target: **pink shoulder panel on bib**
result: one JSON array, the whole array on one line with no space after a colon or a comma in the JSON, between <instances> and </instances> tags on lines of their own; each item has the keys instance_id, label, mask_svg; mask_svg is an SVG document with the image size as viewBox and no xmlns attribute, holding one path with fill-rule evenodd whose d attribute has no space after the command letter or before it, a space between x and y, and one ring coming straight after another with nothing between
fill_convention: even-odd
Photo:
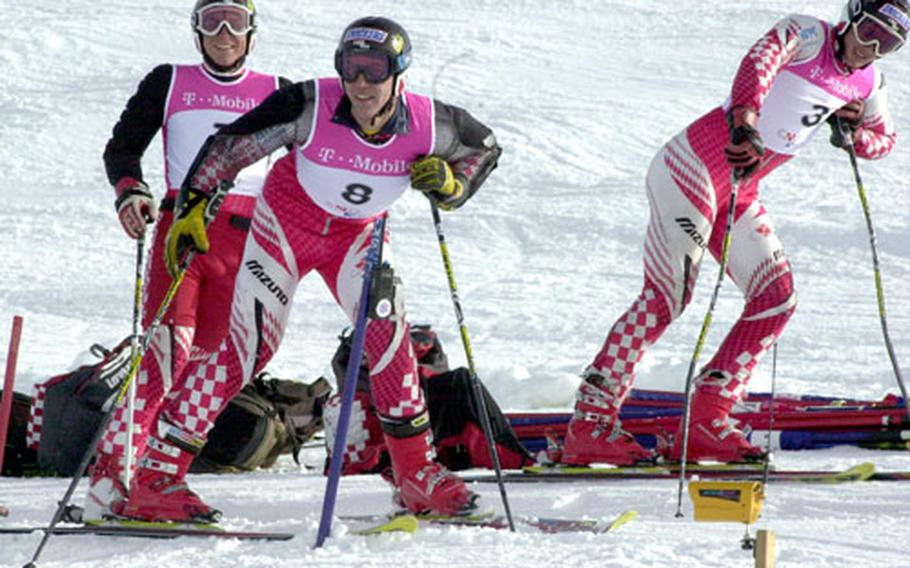
<instances>
[{"instance_id":1,"label":"pink shoulder panel on bib","mask_svg":"<svg viewBox=\"0 0 910 568\"><path fill-rule=\"evenodd\" d=\"M874 87L875 71L872 65L855 71L848 76L841 75L834 60L834 50L830 44L832 35L828 23L822 22L826 37L829 38L816 57L809 61L787 67L788 71L815 85L828 93L848 102L858 99L864 99L870 96Z\"/></svg>"}]
</instances>

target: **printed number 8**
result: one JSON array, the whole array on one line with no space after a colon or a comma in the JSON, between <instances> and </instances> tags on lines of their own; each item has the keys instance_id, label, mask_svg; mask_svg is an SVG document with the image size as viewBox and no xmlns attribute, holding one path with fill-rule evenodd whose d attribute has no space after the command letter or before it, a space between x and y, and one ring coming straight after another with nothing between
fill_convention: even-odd
<instances>
[{"instance_id":1,"label":"printed number 8","mask_svg":"<svg viewBox=\"0 0 910 568\"><path fill-rule=\"evenodd\" d=\"M360 184L351 184L346 187L344 192L341 194L344 199L349 202L356 205L361 205L369 201L374 190L366 185Z\"/></svg>"}]
</instances>

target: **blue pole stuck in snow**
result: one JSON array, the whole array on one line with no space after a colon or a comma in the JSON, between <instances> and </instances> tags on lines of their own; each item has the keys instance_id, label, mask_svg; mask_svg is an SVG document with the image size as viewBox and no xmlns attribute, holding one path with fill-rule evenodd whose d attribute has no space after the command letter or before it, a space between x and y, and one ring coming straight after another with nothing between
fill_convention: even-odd
<instances>
[{"instance_id":1,"label":"blue pole stuck in snow","mask_svg":"<svg viewBox=\"0 0 910 568\"><path fill-rule=\"evenodd\" d=\"M365 340L369 302L369 292L373 271L378 266L382 242L384 238L386 217L382 216L374 224L365 264L357 316L355 320L351 351L347 366L345 383L355 386L360 367L358 363L362 360ZM347 388L342 392L342 402L338 419L330 465L315 548L321 548L330 532L346 442L346 437L356 388Z\"/></svg>"}]
</instances>

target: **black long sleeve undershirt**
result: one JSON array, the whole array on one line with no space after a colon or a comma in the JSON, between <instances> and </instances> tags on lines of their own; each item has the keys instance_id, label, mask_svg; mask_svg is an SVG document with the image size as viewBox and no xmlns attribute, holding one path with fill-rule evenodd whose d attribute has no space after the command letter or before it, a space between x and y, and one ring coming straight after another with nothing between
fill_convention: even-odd
<instances>
[{"instance_id":1,"label":"black long sleeve undershirt","mask_svg":"<svg viewBox=\"0 0 910 568\"><path fill-rule=\"evenodd\" d=\"M139 181L143 180L140 161L149 144L162 126L167 96L173 73L173 66L166 64L154 68L140 83L136 92L129 100L113 130L112 135L105 148L103 156L108 179L113 186L123 177L131 177Z\"/></svg>"}]
</instances>

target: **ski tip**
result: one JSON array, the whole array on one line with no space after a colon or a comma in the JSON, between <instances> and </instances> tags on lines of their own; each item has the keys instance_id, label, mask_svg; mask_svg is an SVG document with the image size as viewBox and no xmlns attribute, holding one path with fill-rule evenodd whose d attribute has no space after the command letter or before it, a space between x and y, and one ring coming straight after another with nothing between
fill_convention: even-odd
<instances>
[{"instance_id":1,"label":"ski tip","mask_svg":"<svg viewBox=\"0 0 910 568\"><path fill-rule=\"evenodd\" d=\"M611 532L628 523L635 519L639 514L637 510L631 509L622 512L609 524L603 532Z\"/></svg>"},{"instance_id":2,"label":"ski tip","mask_svg":"<svg viewBox=\"0 0 910 568\"><path fill-rule=\"evenodd\" d=\"M837 475L835 480L839 481L844 480L853 480L862 481L869 480L875 473L875 465L870 462L865 462L856 465Z\"/></svg>"},{"instance_id":3,"label":"ski tip","mask_svg":"<svg viewBox=\"0 0 910 568\"><path fill-rule=\"evenodd\" d=\"M413 533L417 531L419 527L419 522L416 516L411 514L405 514L393 517L387 521L377 525L361 530L352 531L351 534L362 536L367 536L395 532Z\"/></svg>"}]
</instances>

